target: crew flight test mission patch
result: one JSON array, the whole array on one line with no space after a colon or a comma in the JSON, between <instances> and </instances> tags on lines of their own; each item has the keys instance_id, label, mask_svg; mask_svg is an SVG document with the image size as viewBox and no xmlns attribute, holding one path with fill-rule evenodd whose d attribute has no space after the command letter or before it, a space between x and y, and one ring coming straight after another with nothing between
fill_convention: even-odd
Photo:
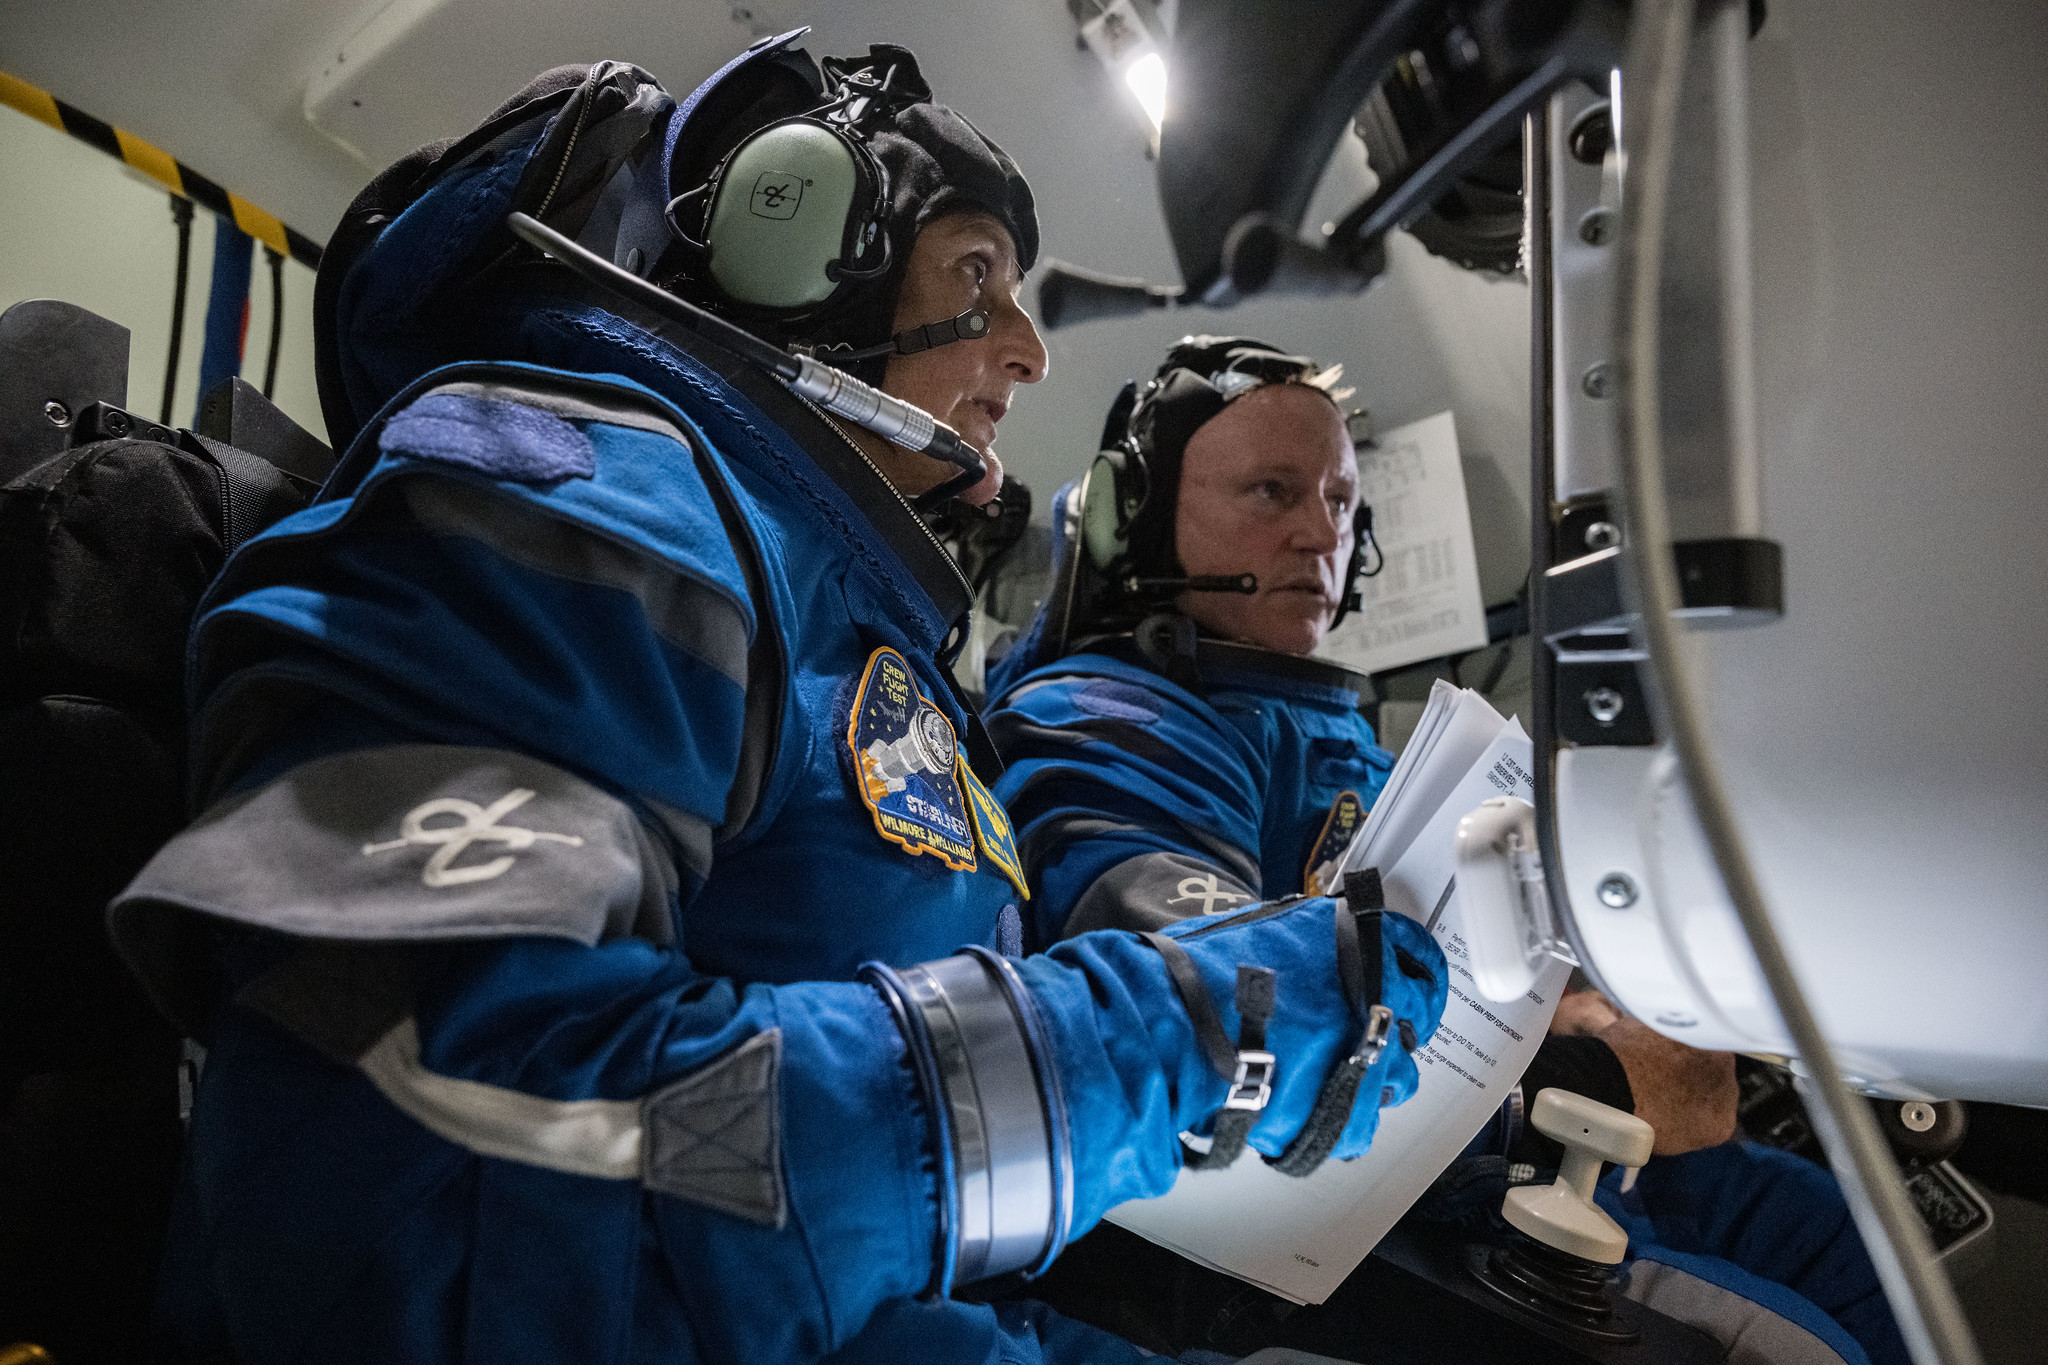
<instances>
[{"instance_id":1,"label":"crew flight test mission patch","mask_svg":"<svg viewBox=\"0 0 2048 1365\"><path fill-rule=\"evenodd\" d=\"M883 646L871 654L853 701L846 739L858 774L860 793L882 837L914 855L932 855L957 872L977 869L976 832L959 772L963 766L951 721L923 695L906 660L894 650Z\"/></svg>"}]
</instances>

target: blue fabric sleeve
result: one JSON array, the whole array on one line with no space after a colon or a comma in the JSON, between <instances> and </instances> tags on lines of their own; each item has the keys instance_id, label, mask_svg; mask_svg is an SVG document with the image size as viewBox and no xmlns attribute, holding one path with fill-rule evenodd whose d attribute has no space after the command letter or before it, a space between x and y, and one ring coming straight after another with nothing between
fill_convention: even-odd
<instances>
[{"instance_id":1,"label":"blue fabric sleeve","mask_svg":"<svg viewBox=\"0 0 2048 1365\"><path fill-rule=\"evenodd\" d=\"M1118 1202L1162 1194L1172 1185L1180 1163L1178 1133L1203 1126L1221 1107L1227 1085L1207 1064L1160 953L1133 933L1097 931L1076 936L1017 964L1046 1019L1074 1126L1075 1200L1073 1235L1080 1236ZM1239 1036L1235 983L1239 965L1261 965L1276 974L1275 1008L1266 1028L1266 1047L1278 1060L1271 1098L1251 1132L1250 1146L1277 1157L1299 1133L1330 1070L1357 1044L1360 1026L1336 973L1335 901L1314 898L1168 929L1193 961L1228 1037ZM1435 1032L1445 1003L1449 973L1441 951L1422 926L1402 915L1378 916L1383 938L1381 999L1404 1024L1359 1086L1359 1098L1332 1154L1339 1160L1365 1152L1375 1134L1380 1111L1409 1099L1418 1080L1409 1039L1418 1047Z\"/></svg>"},{"instance_id":2,"label":"blue fabric sleeve","mask_svg":"<svg viewBox=\"0 0 2048 1365\"><path fill-rule=\"evenodd\" d=\"M1027 943L1038 948L1059 940L1078 901L1101 876L1120 863L1151 853L1178 854L1221 869L1257 893L1264 761L1244 737L1193 696L1157 677L1114 661L1085 657L1062 661L1011 692L990 715L989 726L1009 765L995 792L1011 813L1031 890Z\"/></svg>"},{"instance_id":3,"label":"blue fabric sleeve","mask_svg":"<svg viewBox=\"0 0 2048 1365\"><path fill-rule=\"evenodd\" d=\"M1132 1365L1158 1357L1110 1334L1063 1317L1042 1304L1027 1301L982 1305L950 1301L895 1300L884 1306L856 1339L829 1358L829 1365L898 1365L907 1361L974 1362L978 1365Z\"/></svg>"},{"instance_id":4,"label":"blue fabric sleeve","mask_svg":"<svg viewBox=\"0 0 2048 1365\"><path fill-rule=\"evenodd\" d=\"M565 1360L608 1332L670 1331L694 1343L682 1359L794 1359L821 1356L856 1335L879 1302L921 1291L931 1278L938 1221L926 1121L894 1022L872 989L852 982L743 987L695 971L683 944L521 937L413 946L419 1064L432 1076L548 1103L638 1102L769 1032L780 1036L774 1122L788 1213L777 1228L644 1188L638 1179L596 1178L469 1151L399 1112L358 1068L330 1059L245 1007L223 1010L195 1128L194 1186L208 1228L205 1279L248 1358ZM200 628L195 675L215 786L241 778L245 787L322 756L384 743L495 747L540 757L628 804L651 829L720 821L741 738L750 615L724 538L616 554L622 532L554 512L531 492L393 459L347 509L283 524L241 561ZM705 871L679 856L680 896L693 895Z\"/></svg>"},{"instance_id":5,"label":"blue fabric sleeve","mask_svg":"<svg viewBox=\"0 0 2048 1365\"><path fill-rule=\"evenodd\" d=\"M433 973L418 1005L422 1064L437 1075L549 1100L639 1099L770 1029L780 1030L780 1155L789 1216L779 1229L646 1189L633 1179L600 1179L474 1153L431 1133L385 1102L359 1070L328 1061L248 1010L230 1009L215 1040L193 1125L193 1177L207 1221L205 1282L249 1360L330 1359L549 1361L587 1357L589 1343L652 1330L695 1343L680 1359L809 1359L857 1335L878 1303L919 1292L930 1279L937 1215L924 1118L893 1021L868 988L839 982L737 989L694 973L681 953L630 940L594 947L527 938L421 954Z\"/></svg>"},{"instance_id":6,"label":"blue fabric sleeve","mask_svg":"<svg viewBox=\"0 0 2048 1365\"><path fill-rule=\"evenodd\" d=\"M1603 1185L1600 1201L1631 1235L1633 1253L1638 1242L1682 1255L1719 1259L1774 1285L1781 1285L1855 1339L1874 1365L1907 1365L1909 1355L1833 1174L1797 1155L1755 1143L1733 1142L1649 1163L1627 1196Z\"/></svg>"},{"instance_id":7,"label":"blue fabric sleeve","mask_svg":"<svg viewBox=\"0 0 2048 1365\"><path fill-rule=\"evenodd\" d=\"M712 497L673 440L650 433L593 424L607 473L602 481L571 480L551 492L400 454L387 454L352 497L288 518L241 550L210 594L195 627L191 661L196 789L213 793L250 759L247 736L266 727L266 707L250 697L335 695L416 735L443 742L516 747L614 791L635 793L715 823L722 818L740 742L748 648L757 627L734 546L707 505ZM652 464L674 487L641 488ZM661 514L672 522L658 542L645 526Z\"/></svg>"}]
</instances>

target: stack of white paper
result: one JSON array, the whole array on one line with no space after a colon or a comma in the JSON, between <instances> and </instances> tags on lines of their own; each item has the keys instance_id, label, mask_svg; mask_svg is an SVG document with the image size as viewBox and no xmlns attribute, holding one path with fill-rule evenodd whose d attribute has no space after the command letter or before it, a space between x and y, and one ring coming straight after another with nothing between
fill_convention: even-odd
<instances>
[{"instance_id":1,"label":"stack of white paper","mask_svg":"<svg viewBox=\"0 0 2048 1365\"><path fill-rule=\"evenodd\" d=\"M1439 679L1435 682L1421 718L1342 864L1343 871L1377 866L1385 872L1407 851L1413 840L1482 753L1502 731L1503 718L1482 696Z\"/></svg>"},{"instance_id":2,"label":"stack of white paper","mask_svg":"<svg viewBox=\"0 0 2048 1365\"><path fill-rule=\"evenodd\" d=\"M1450 995L1440 1028L1415 1054L1421 1079L1417 1093L1401 1107L1386 1111L1372 1149L1354 1162L1329 1162L1305 1180L1280 1176L1249 1151L1225 1172L1183 1171L1173 1190L1160 1199L1127 1203L1111 1211L1108 1219L1182 1254L1301 1303L1322 1303L1495 1112L1530 1061L1546 1029L1569 968L1552 962L1526 997L1502 1006L1485 1000L1471 982L1455 885L1455 831L1458 820L1494 795L1530 796L1531 744L1518 721L1504 719L1475 693L1439 683L1412 739L1345 861L1345 868L1380 867L1389 908L1427 923L1451 966Z\"/></svg>"}]
</instances>

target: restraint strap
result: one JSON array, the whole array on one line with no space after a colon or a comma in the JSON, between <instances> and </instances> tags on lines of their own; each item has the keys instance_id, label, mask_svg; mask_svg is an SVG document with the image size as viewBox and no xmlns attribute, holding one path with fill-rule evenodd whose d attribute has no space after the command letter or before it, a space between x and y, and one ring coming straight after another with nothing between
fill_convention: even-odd
<instances>
[{"instance_id":1,"label":"restraint strap","mask_svg":"<svg viewBox=\"0 0 2048 1365\"><path fill-rule=\"evenodd\" d=\"M1270 1098L1276 1067L1274 1055L1265 1049L1266 1025L1274 1007L1275 975L1270 969L1241 965L1238 969L1236 1000L1242 1018L1230 1089L1216 1120L1213 1140L1207 1153L1186 1147L1187 1163L1193 1169L1222 1169L1232 1164L1244 1150L1250 1132Z\"/></svg>"},{"instance_id":2,"label":"restraint strap","mask_svg":"<svg viewBox=\"0 0 2048 1365\"><path fill-rule=\"evenodd\" d=\"M1275 1004L1275 975L1269 968L1239 966L1235 999L1241 1017L1240 1036L1233 1046L1195 964L1181 944L1163 933L1145 932L1139 936L1161 954L1211 1068L1231 1086L1217 1118L1212 1143L1207 1152L1184 1144L1187 1165L1195 1169L1218 1169L1230 1165L1243 1150L1250 1130L1269 1100L1276 1069L1275 1055L1265 1049L1265 1031Z\"/></svg>"},{"instance_id":3,"label":"restraint strap","mask_svg":"<svg viewBox=\"0 0 2048 1365\"><path fill-rule=\"evenodd\" d=\"M1382 1002L1384 959L1382 928L1383 896L1376 870L1347 875L1344 898L1335 904L1335 927L1341 981L1352 1006L1366 1020L1356 1046L1327 1076L1307 1122L1280 1157L1268 1163L1285 1175L1303 1177L1318 1169L1334 1148L1350 1118L1363 1079L1382 1054L1394 1024L1393 1012Z\"/></svg>"}]
</instances>

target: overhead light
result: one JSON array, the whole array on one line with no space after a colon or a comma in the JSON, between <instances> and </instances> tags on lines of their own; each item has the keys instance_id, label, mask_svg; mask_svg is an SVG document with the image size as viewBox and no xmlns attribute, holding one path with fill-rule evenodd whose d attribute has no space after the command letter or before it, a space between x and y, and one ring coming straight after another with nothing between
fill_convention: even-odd
<instances>
[{"instance_id":1,"label":"overhead light","mask_svg":"<svg viewBox=\"0 0 2048 1365\"><path fill-rule=\"evenodd\" d=\"M1131 63L1125 70L1125 81L1136 96L1152 125L1155 140L1163 126L1167 74L1163 56L1158 51L1149 51Z\"/></svg>"},{"instance_id":2,"label":"overhead light","mask_svg":"<svg viewBox=\"0 0 2048 1365\"><path fill-rule=\"evenodd\" d=\"M1156 153L1165 115L1167 72L1163 49L1163 27L1150 0L1070 0L1070 7L1080 21L1080 36L1109 72L1129 88L1149 123L1146 130L1151 150Z\"/></svg>"}]
</instances>

